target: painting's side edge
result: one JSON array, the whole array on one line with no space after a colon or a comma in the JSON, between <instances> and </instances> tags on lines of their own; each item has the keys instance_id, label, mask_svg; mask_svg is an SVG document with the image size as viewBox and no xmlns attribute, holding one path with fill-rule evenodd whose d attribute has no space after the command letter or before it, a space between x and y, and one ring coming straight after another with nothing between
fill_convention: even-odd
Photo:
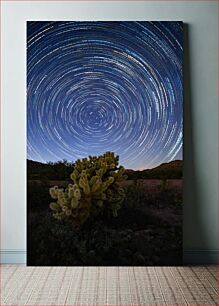
<instances>
[{"instance_id":1,"label":"painting's side edge","mask_svg":"<svg viewBox=\"0 0 219 306\"><path fill-rule=\"evenodd\" d=\"M214 249L202 250L191 249L189 250L184 250L183 253L183 261L184 265L194 264L198 265L209 264L218 264L218 250Z\"/></svg>"}]
</instances>

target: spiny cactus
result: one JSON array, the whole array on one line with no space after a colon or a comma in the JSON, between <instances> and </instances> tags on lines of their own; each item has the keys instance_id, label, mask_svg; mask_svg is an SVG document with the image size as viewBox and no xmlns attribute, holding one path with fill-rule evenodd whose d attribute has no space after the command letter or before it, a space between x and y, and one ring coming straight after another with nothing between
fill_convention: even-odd
<instances>
[{"instance_id":1,"label":"spiny cactus","mask_svg":"<svg viewBox=\"0 0 219 306\"><path fill-rule=\"evenodd\" d=\"M90 156L81 160L77 160L75 164L74 170L70 177L72 178L73 184L69 184L65 190L56 186L50 188L50 195L56 202L51 202L50 207L53 211L53 216L58 219L71 219L75 225L81 225L85 223L88 218L95 216L106 210L114 216L117 216L117 212L121 207L121 205L125 197L125 193L123 188L117 183L127 178L124 174L125 170L123 166L118 166L119 162L119 156L115 156L113 152L107 152L98 157L94 156Z\"/></svg>"}]
</instances>

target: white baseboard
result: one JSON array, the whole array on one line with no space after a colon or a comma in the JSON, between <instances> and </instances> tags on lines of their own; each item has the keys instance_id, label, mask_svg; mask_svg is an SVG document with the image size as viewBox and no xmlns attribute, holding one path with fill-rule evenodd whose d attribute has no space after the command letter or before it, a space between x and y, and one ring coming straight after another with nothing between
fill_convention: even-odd
<instances>
[{"instance_id":1,"label":"white baseboard","mask_svg":"<svg viewBox=\"0 0 219 306\"><path fill-rule=\"evenodd\" d=\"M184 250L183 255L183 261L185 265L188 264L194 264L192 265L199 264L218 264L218 250ZM8 249L6 250L0 250L0 263L3 264L26 264L26 250L16 250Z\"/></svg>"},{"instance_id":2,"label":"white baseboard","mask_svg":"<svg viewBox=\"0 0 219 306\"><path fill-rule=\"evenodd\" d=\"M6 250L0 250L0 263L3 264L25 264L26 262L26 250L21 250L15 249L17 250L12 249L8 249Z\"/></svg>"}]
</instances>

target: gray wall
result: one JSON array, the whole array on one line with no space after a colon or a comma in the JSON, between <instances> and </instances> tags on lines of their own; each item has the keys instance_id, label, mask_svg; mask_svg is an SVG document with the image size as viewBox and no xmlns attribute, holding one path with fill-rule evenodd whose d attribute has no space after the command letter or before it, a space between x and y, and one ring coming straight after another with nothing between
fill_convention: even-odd
<instances>
[{"instance_id":1,"label":"gray wall","mask_svg":"<svg viewBox=\"0 0 219 306\"><path fill-rule=\"evenodd\" d=\"M197 260L197 256L205 256L204 260L211 260L216 255L218 237L217 184L217 77L217 1L158 1L112 1L64 2L31 2L3 1L2 6L3 23L2 32L2 67L3 71L2 88L2 109L1 113L2 121L2 197L1 206L2 222L1 227L2 231L1 246L2 262L24 262L26 245L26 195L25 176L26 158L25 69L26 65L25 52L25 26L26 20L182 20L185 24L185 59L184 74L185 80L184 93L184 188L184 245L187 255L192 260Z\"/></svg>"}]
</instances>

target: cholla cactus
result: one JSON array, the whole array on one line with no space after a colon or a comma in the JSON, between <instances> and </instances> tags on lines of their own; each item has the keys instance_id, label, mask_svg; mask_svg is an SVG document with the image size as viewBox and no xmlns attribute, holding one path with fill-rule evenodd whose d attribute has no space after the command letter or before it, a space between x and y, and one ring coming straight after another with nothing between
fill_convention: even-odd
<instances>
[{"instance_id":1,"label":"cholla cactus","mask_svg":"<svg viewBox=\"0 0 219 306\"><path fill-rule=\"evenodd\" d=\"M73 181L74 184L69 184L66 189L60 189L56 186L50 188L50 195L56 202L51 203L50 208L54 211L53 216L58 219L63 219L68 218L72 220L74 224L81 225L86 222L87 219L96 215L105 210L107 210L115 216L117 216L117 212L120 208L125 196L124 189L117 183L127 178L124 174L125 170L123 166L118 166L119 156L114 156L114 152L107 152L100 157L92 156L76 161L74 170L70 177Z\"/></svg>"}]
</instances>

